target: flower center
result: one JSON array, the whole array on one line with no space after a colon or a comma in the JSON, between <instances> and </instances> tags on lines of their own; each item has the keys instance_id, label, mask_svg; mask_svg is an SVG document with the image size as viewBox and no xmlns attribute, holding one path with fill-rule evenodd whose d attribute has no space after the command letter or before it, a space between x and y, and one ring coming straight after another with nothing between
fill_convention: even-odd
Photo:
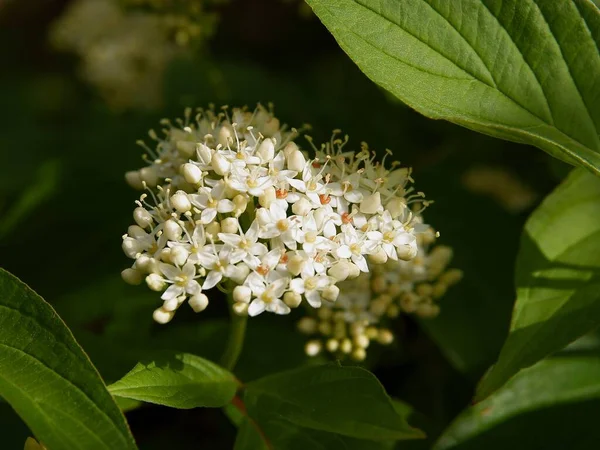
<instances>
[{"instance_id":1,"label":"flower center","mask_svg":"<svg viewBox=\"0 0 600 450\"><path fill-rule=\"evenodd\" d=\"M240 248L244 250L248 250L251 246L251 244L248 240L244 239L240 242Z\"/></svg>"},{"instance_id":2,"label":"flower center","mask_svg":"<svg viewBox=\"0 0 600 450\"><path fill-rule=\"evenodd\" d=\"M288 195L288 191L285 189L277 189L276 192L276 198L279 199L285 199Z\"/></svg>"},{"instance_id":3,"label":"flower center","mask_svg":"<svg viewBox=\"0 0 600 450\"><path fill-rule=\"evenodd\" d=\"M256 268L256 272L263 276L267 275L267 274L269 271L268 267L262 266L264 265L260 265Z\"/></svg>"},{"instance_id":4,"label":"flower center","mask_svg":"<svg viewBox=\"0 0 600 450\"><path fill-rule=\"evenodd\" d=\"M175 278L175 284L181 287L185 287L187 285L188 281L188 277L184 275L181 275Z\"/></svg>"},{"instance_id":5,"label":"flower center","mask_svg":"<svg viewBox=\"0 0 600 450\"><path fill-rule=\"evenodd\" d=\"M383 240L389 243L393 241L395 237L395 233L392 231L388 231L383 234Z\"/></svg>"},{"instance_id":6,"label":"flower center","mask_svg":"<svg viewBox=\"0 0 600 450\"><path fill-rule=\"evenodd\" d=\"M360 255L361 253L361 248L360 244L356 243L353 244L349 246L352 253L356 255Z\"/></svg>"},{"instance_id":7,"label":"flower center","mask_svg":"<svg viewBox=\"0 0 600 450\"><path fill-rule=\"evenodd\" d=\"M207 207L210 208L216 208L218 205L218 201L214 199L209 199L207 203Z\"/></svg>"},{"instance_id":8,"label":"flower center","mask_svg":"<svg viewBox=\"0 0 600 450\"><path fill-rule=\"evenodd\" d=\"M261 295L261 300L265 303L271 303L274 299L273 295L272 294L269 290L265 290Z\"/></svg>"},{"instance_id":9,"label":"flower center","mask_svg":"<svg viewBox=\"0 0 600 450\"><path fill-rule=\"evenodd\" d=\"M326 204L330 203L331 199L331 198L329 195L325 194L320 194L319 197L320 201L322 205L326 205Z\"/></svg>"},{"instance_id":10,"label":"flower center","mask_svg":"<svg viewBox=\"0 0 600 450\"><path fill-rule=\"evenodd\" d=\"M287 220L286 219L282 219L278 221L276 225L278 229L282 232L284 232L288 230L289 226L289 224Z\"/></svg>"},{"instance_id":11,"label":"flower center","mask_svg":"<svg viewBox=\"0 0 600 450\"><path fill-rule=\"evenodd\" d=\"M342 212L341 218L343 223L348 224L353 222L353 220L349 213L348 212L344 212L343 214Z\"/></svg>"},{"instance_id":12,"label":"flower center","mask_svg":"<svg viewBox=\"0 0 600 450\"><path fill-rule=\"evenodd\" d=\"M315 242L317 237L317 233L313 231L309 231L311 232L307 232L305 236L305 242L309 243L313 243Z\"/></svg>"},{"instance_id":13,"label":"flower center","mask_svg":"<svg viewBox=\"0 0 600 450\"><path fill-rule=\"evenodd\" d=\"M307 185L307 190L309 191L313 191L317 189L317 185L316 181L312 180L311 179Z\"/></svg>"},{"instance_id":14,"label":"flower center","mask_svg":"<svg viewBox=\"0 0 600 450\"><path fill-rule=\"evenodd\" d=\"M251 188L254 188L258 186L258 184L257 180L253 178L249 178L247 182L247 186Z\"/></svg>"},{"instance_id":15,"label":"flower center","mask_svg":"<svg viewBox=\"0 0 600 450\"><path fill-rule=\"evenodd\" d=\"M310 277L306 279L304 283L306 291L307 290L314 290L317 286L317 281L315 277Z\"/></svg>"}]
</instances>

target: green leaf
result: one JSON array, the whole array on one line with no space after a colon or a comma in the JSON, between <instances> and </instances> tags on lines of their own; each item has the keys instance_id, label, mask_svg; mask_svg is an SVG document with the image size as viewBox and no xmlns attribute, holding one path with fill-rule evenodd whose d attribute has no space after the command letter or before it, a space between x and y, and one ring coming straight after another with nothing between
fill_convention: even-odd
<instances>
[{"instance_id":1,"label":"green leaf","mask_svg":"<svg viewBox=\"0 0 600 450\"><path fill-rule=\"evenodd\" d=\"M360 439L381 440L410 439L425 437L422 432L409 426L403 417L396 412L392 403L379 381L370 372L358 367L343 367L332 365L307 367L285 372L259 379L247 385L244 399L249 414L262 428L274 421L282 421L298 427L329 432Z\"/></svg>"},{"instance_id":2,"label":"green leaf","mask_svg":"<svg viewBox=\"0 0 600 450\"><path fill-rule=\"evenodd\" d=\"M50 449L132 449L136 448L122 413L108 392L98 373L61 319L45 301L14 276L0 268L0 346L2 350L0 360L0 394L17 412L42 443Z\"/></svg>"},{"instance_id":3,"label":"green leaf","mask_svg":"<svg viewBox=\"0 0 600 450\"><path fill-rule=\"evenodd\" d=\"M598 9L588 0L452 0L306 0L344 50L367 76L419 112L434 119L444 119L483 133L514 141L532 144L567 162L580 165L600 175L600 88L596 74L600 73L600 55L598 51L600 16Z\"/></svg>"},{"instance_id":4,"label":"green leaf","mask_svg":"<svg viewBox=\"0 0 600 450\"><path fill-rule=\"evenodd\" d=\"M600 357L597 351L571 355L565 354L545 360L521 372L490 397L463 412L449 427L434 446L434 450L467 449L503 450L507 448L549 449L582 449L595 448L600 440L600 431L597 426L597 412L600 405Z\"/></svg>"},{"instance_id":5,"label":"green leaf","mask_svg":"<svg viewBox=\"0 0 600 450\"><path fill-rule=\"evenodd\" d=\"M151 361L138 363L133 369L120 380L109 386L109 391L115 396L121 397L183 409L189 409L197 407L222 407L229 403L234 396L238 385L236 378L226 370L207 360L191 354L175 354L155 358Z\"/></svg>"},{"instance_id":6,"label":"green leaf","mask_svg":"<svg viewBox=\"0 0 600 450\"><path fill-rule=\"evenodd\" d=\"M600 213L600 180L583 170L575 170L556 190L547 197L527 221L521 242L516 271L517 299L515 306L509 335L501 351L498 361L483 380L478 390L478 399L486 397L521 369L529 366L548 355L560 349L600 324Z\"/></svg>"}]
</instances>

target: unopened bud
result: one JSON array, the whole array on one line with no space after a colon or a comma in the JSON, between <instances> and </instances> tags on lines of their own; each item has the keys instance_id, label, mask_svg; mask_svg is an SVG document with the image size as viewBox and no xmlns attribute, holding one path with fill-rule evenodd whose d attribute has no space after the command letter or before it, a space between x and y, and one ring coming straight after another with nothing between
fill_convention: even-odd
<instances>
[{"instance_id":1,"label":"unopened bud","mask_svg":"<svg viewBox=\"0 0 600 450\"><path fill-rule=\"evenodd\" d=\"M226 158L219 153L215 153L212 158L212 167L215 173L222 176L230 172L231 164Z\"/></svg>"},{"instance_id":2,"label":"unopened bud","mask_svg":"<svg viewBox=\"0 0 600 450\"><path fill-rule=\"evenodd\" d=\"M352 343L350 339L346 338L342 340L340 344L340 350L342 353L349 354L352 350Z\"/></svg>"},{"instance_id":3,"label":"unopened bud","mask_svg":"<svg viewBox=\"0 0 600 450\"><path fill-rule=\"evenodd\" d=\"M179 141L176 143L176 147L178 151L183 157L188 158L189 158L195 153L196 149L196 143L189 141Z\"/></svg>"},{"instance_id":4,"label":"unopened bud","mask_svg":"<svg viewBox=\"0 0 600 450\"><path fill-rule=\"evenodd\" d=\"M251 299L252 293L251 289L247 286L241 285L240 286L236 286L233 291L233 299L235 302L242 303L249 303Z\"/></svg>"},{"instance_id":5,"label":"unopened bud","mask_svg":"<svg viewBox=\"0 0 600 450\"><path fill-rule=\"evenodd\" d=\"M197 293L191 297L188 301L188 303L194 312L198 313L203 311L208 306L209 300L205 294L201 293Z\"/></svg>"},{"instance_id":6,"label":"unopened bud","mask_svg":"<svg viewBox=\"0 0 600 450\"><path fill-rule=\"evenodd\" d=\"M406 199L398 197L394 197L387 203L386 208L391 214L392 218L396 219L402 215L406 209Z\"/></svg>"},{"instance_id":7,"label":"unopened bud","mask_svg":"<svg viewBox=\"0 0 600 450\"><path fill-rule=\"evenodd\" d=\"M239 229L239 223L237 219L233 217L229 217L224 219L221 221L221 232L224 233L234 234L238 233Z\"/></svg>"},{"instance_id":8,"label":"unopened bud","mask_svg":"<svg viewBox=\"0 0 600 450\"><path fill-rule=\"evenodd\" d=\"M297 254L292 255L294 256L289 257L287 265L288 270L292 275L296 276L300 274L305 264L305 258Z\"/></svg>"},{"instance_id":9,"label":"unopened bud","mask_svg":"<svg viewBox=\"0 0 600 450\"><path fill-rule=\"evenodd\" d=\"M248 315L248 303L233 303L232 308L235 314L239 316L244 316Z\"/></svg>"},{"instance_id":10,"label":"unopened bud","mask_svg":"<svg viewBox=\"0 0 600 450\"><path fill-rule=\"evenodd\" d=\"M259 146L257 152L256 152L263 162L271 161L275 157L275 152L274 141L270 138L265 138Z\"/></svg>"},{"instance_id":11,"label":"unopened bud","mask_svg":"<svg viewBox=\"0 0 600 450\"><path fill-rule=\"evenodd\" d=\"M144 188L141 177L140 172L136 170L137 171L130 171L126 172L125 177L127 183L133 188L137 190L143 190Z\"/></svg>"},{"instance_id":12,"label":"unopened bud","mask_svg":"<svg viewBox=\"0 0 600 450\"><path fill-rule=\"evenodd\" d=\"M332 338L328 340L327 339L326 346L327 350L332 353L336 352L338 350L339 346L339 341L336 339Z\"/></svg>"},{"instance_id":13,"label":"unopened bud","mask_svg":"<svg viewBox=\"0 0 600 450\"><path fill-rule=\"evenodd\" d=\"M179 224L173 219L169 219L164 223L163 227L164 233L167 239L173 241L178 240L181 236L183 230Z\"/></svg>"},{"instance_id":14,"label":"unopened bud","mask_svg":"<svg viewBox=\"0 0 600 450\"><path fill-rule=\"evenodd\" d=\"M173 311L168 311L164 310L162 307L157 309L153 312L153 320L160 324L165 324L172 320L174 316L175 312Z\"/></svg>"},{"instance_id":15,"label":"unopened bud","mask_svg":"<svg viewBox=\"0 0 600 450\"><path fill-rule=\"evenodd\" d=\"M197 148L197 152L198 161L204 165L207 165L211 163L212 159L213 152L210 148L203 144L200 144Z\"/></svg>"},{"instance_id":16,"label":"unopened bud","mask_svg":"<svg viewBox=\"0 0 600 450\"><path fill-rule=\"evenodd\" d=\"M183 246L174 246L171 250L171 259L174 264L178 266L183 266L187 260L189 253Z\"/></svg>"},{"instance_id":17,"label":"unopened bud","mask_svg":"<svg viewBox=\"0 0 600 450\"><path fill-rule=\"evenodd\" d=\"M147 167L143 168L139 171L141 180L145 182L149 187L154 187L157 185L158 181L158 175L156 169L152 167Z\"/></svg>"},{"instance_id":18,"label":"unopened bud","mask_svg":"<svg viewBox=\"0 0 600 450\"><path fill-rule=\"evenodd\" d=\"M127 237L123 239L122 246L123 251L127 257L134 259L139 252L140 252L141 248L137 241L131 237Z\"/></svg>"},{"instance_id":19,"label":"unopened bud","mask_svg":"<svg viewBox=\"0 0 600 450\"><path fill-rule=\"evenodd\" d=\"M416 245L404 244L396 248L397 252L398 258L404 261L409 261L413 259L417 256L418 251Z\"/></svg>"},{"instance_id":20,"label":"unopened bud","mask_svg":"<svg viewBox=\"0 0 600 450\"><path fill-rule=\"evenodd\" d=\"M388 255L387 254L383 248L379 248L379 250L375 253L367 255L369 259L372 263L377 264L382 264L386 263L388 259Z\"/></svg>"},{"instance_id":21,"label":"unopened bud","mask_svg":"<svg viewBox=\"0 0 600 450\"><path fill-rule=\"evenodd\" d=\"M153 273L144 278L149 288L154 291L159 292L163 290L166 284L161 276L157 274Z\"/></svg>"},{"instance_id":22,"label":"unopened bud","mask_svg":"<svg viewBox=\"0 0 600 450\"><path fill-rule=\"evenodd\" d=\"M356 361L364 361L366 358L366 353L365 349L361 348L355 348L351 355L352 359Z\"/></svg>"},{"instance_id":23,"label":"unopened bud","mask_svg":"<svg viewBox=\"0 0 600 450\"><path fill-rule=\"evenodd\" d=\"M183 176L186 181L192 185L198 184L202 179L202 172L199 167L194 164L190 163L183 164L182 172Z\"/></svg>"},{"instance_id":24,"label":"unopened bud","mask_svg":"<svg viewBox=\"0 0 600 450\"><path fill-rule=\"evenodd\" d=\"M328 275L334 278L338 281L344 281L349 277L350 273L350 266L346 261L341 261L334 264L328 271Z\"/></svg>"},{"instance_id":25,"label":"unopened bud","mask_svg":"<svg viewBox=\"0 0 600 450\"><path fill-rule=\"evenodd\" d=\"M143 272L132 268L128 268L121 272L122 279L127 283L133 285L137 285L141 284L144 278Z\"/></svg>"},{"instance_id":26,"label":"unopened bud","mask_svg":"<svg viewBox=\"0 0 600 450\"><path fill-rule=\"evenodd\" d=\"M220 129L218 135L217 140L218 144L222 145L222 146L226 147L230 144L228 143L233 140L232 137L232 133L229 126L224 124Z\"/></svg>"},{"instance_id":27,"label":"unopened bud","mask_svg":"<svg viewBox=\"0 0 600 450\"><path fill-rule=\"evenodd\" d=\"M312 207L309 201L305 198L302 198L296 202L292 205L292 212L297 215L300 216L304 216L309 213L312 209Z\"/></svg>"},{"instance_id":28,"label":"unopened bud","mask_svg":"<svg viewBox=\"0 0 600 450\"><path fill-rule=\"evenodd\" d=\"M340 290L336 285L329 285L322 291L321 295L324 300L332 302L335 302L339 296Z\"/></svg>"},{"instance_id":29,"label":"unopened bud","mask_svg":"<svg viewBox=\"0 0 600 450\"><path fill-rule=\"evenodd\" d=\"M233 198L234 208L235 215L238 216L245 212L246 209L248 204L249 198L242 194L238 194Z\"/></svg>"},{"instance_id":30,"label":"unopened bud","mask_svg":"<svg viewBox=\"0 0 600 450\"><path fill-rule=\"evenodd\" d=\"M207 235L211 235L215 239L217 238L218 234L221 230L220 229L220 223L218 222L212 222L205 227L205 231Z\"/></svg>"},{"instance_id":31,"label":"unopened bud","mask_svg":"<svg viewBox=\"0 0 600 450\"><path fill-rule=\"evenodd\" d=\"M313 357L317 355L321 352L322 348L322 344L320 341L314 340L306 343L305 348L305 353L309 356Z\"/></svg>"},{"instance_id":32,"label":"unopened bud","mask_svg":"<svg viewBox=\"0 0 600 450\"><path fill-rule=\"evenodd\" d=\"M135 207L133 214L134 221L142 228L146 228L153 223L153 219L151 215L145 208L141 207Z\"/></svg>"},{"instance_id":33,"label":"unopened bud","mask_svg":"<svg viewBox=\"0 0 600 450\"><path fill-rule=\"evenodd\" d=\"M388 345L392 343L394 339L393 333L389 330L385 329L381 329L380 331L379 329L377 336L377 340L380 344L384 345Z\"/></svg>"},{"instance_id":34,"label":"unopened bud","mask_svg":"<svg viewBox=\"0 0 600 450\"><path fill-rule=\"evenodd\" d=\"M288 169L294 171L298 172L302 172L306 164L306 160L303 154L300 150L294 150L290 152L287 158L287 163Z\"/></svg>"},{"instance_id":35,"label":"unopened bud","mask_svg":"<svg viewBox=\"0 0 600 450\"><path fill-rule=\"evenodd\" d=\"M271 204L276 198L276 192L275 188L271 186L265 189L262 195L259 196L259 204L265 208L269 208Z\"/></svg>"},{"instance_id":36,"label":"unopened bud","mask_svg":"<svg viewBox=\"0 0 600 450\"><path fill-rule=\"evenodd\" d=\"M317 330L317 322L314 318L310 317L304 317L298 322L297 327L299 331L305 334L314 334Z\"/></svg>"},{"instance_id":37,"label":"unopened bud","mask_svg":"<svg viewBox=\"0 0 600 450\"><path fill-rule=\"evenodd\" d=\"M177 191L171 198L171 203L175 210L180 213L184 213L190 210L192 206L187 194L183 191Z\"/></svg>"},{"instance_id":38,"label":"unopened bud","mask_svg":"<svg viewBox=\"0 0 600 450\"><path fill-rule=\"evenodd\" d=\"M290 143L287 143L283 150L284 154L284 155L286 158L294 151L298 151L299 149L296 143L292 141L288 142Z\"/></svg>"},{"instance_id":39,"label":"unopened bud","mask_svg":"<svg viewBox=\"0 0 600 450\"><path fill-rule=\"evenodd\" d=\"M283 299L283 300L288 307L292 308L297 308L301 303L302 298L300 294L290 291L289 291L284 294Z\"/></svg>"}]
</instances>

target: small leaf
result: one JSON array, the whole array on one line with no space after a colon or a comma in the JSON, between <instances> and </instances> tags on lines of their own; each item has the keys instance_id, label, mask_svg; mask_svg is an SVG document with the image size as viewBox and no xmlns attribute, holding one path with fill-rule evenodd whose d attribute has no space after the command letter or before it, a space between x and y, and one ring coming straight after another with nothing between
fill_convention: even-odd
<instances>
[{"instance_id":1,"label":"small leaf","mask_svg":"<svg viewBox=\"0 0 600 450\"><path fill-rule=\"evenodd\" d=\"M292 425L309 429L324 431L361 439L382 440L411 439L425 437L420 431L410 427L402 416L397 413L390 399L379 382L369 371L356 367L342 367L334 365L308 367L281 373L263 378L248 384L245 395L245 402L249 414L262 428L274 420L284 421Z\"/></svg>"},{"instance_id":2,"label":"small leaf","mask_svg":"<svg viewBox=\"0 0 600 450\"><path fill-rule=\"evenodd\" d=\"M600 13L589 0L451 0L306 0L343 49L369 78L424 115L437 119L445 119L474 130L505 139L532 144L565 161L580 165L600 175L600 85L597 81L600 65L598 38L600 34Z\"/></svg>"},{"instance_id":3,"label":"small leaf","mask_svg":"<svg viewBox=\"0 0 600 450\"><path fill-rule=\"evenodd\" d=\"M136 449L135 445L124 418L95 369L68 329L55 312L45 301L15 277L0 268L0 346L2 350L0 360L0 394L19 414L39 440L50 449Z\"/></svg>"},{"instance_id":4,"label":"small leaf","mask_svg":"<svg viewBox=\"0 0 600 450\"><path fill-rule=\"evenodd\" d=\"M576 354L563 354L543 361L521 372L491 396L460 414L439 439L433 450L477 450L481 449L502 450L509 448L546 449L582 449L595 448L600 440L596 412L600 406L600 356L596 351Z\"/></svg>"},{"instance_id":5,"label":"small leaf","mask_svg":"<svg viewBox=\"0 0 600 450\"><path fill-rule=\"evenodd\" d=\"M555 191L548 196L528 220L522 237L516 272L517 297L509 335L501 351L498 361L480 384L477 399L485 398L521 369L529 366L548 355L562 348L580 336L600 325L600 215L600 180L582 170L575 170Z\"/></svg>"},{"instance_id":6,"label":"small leaf","mask_svg":"<svg viewBox=\"0 0 600 450\"><path fill-rule=\"evenodd\" d=\"M155 358L151 361L138 363L131 371L120 380L109 386L109 391L116 396L183 409L189 409L197 407L222 407L229 403L234 396L237 389L238 383L234 376L226 370L207 360L191 354L178 354Z\"/></svg>"}]
</instances>

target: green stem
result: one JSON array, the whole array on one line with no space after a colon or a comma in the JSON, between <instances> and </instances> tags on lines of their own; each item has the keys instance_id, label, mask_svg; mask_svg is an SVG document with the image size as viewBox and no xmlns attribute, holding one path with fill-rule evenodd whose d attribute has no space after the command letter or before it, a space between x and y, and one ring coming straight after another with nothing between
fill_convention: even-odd
<instances>
[{"instance_id":1,"label":"green stem","mask_svg":"<svg viewBox=\"0 0 600 450\"><path fill-rule=\"evenodd\" d=\"M221 366L231 371L235 366L243 349L247 320L247 316L239 316L230 308L230 313L231 317L230 330L226 348L221 358Z\"/></svg>"}]
</instances>

